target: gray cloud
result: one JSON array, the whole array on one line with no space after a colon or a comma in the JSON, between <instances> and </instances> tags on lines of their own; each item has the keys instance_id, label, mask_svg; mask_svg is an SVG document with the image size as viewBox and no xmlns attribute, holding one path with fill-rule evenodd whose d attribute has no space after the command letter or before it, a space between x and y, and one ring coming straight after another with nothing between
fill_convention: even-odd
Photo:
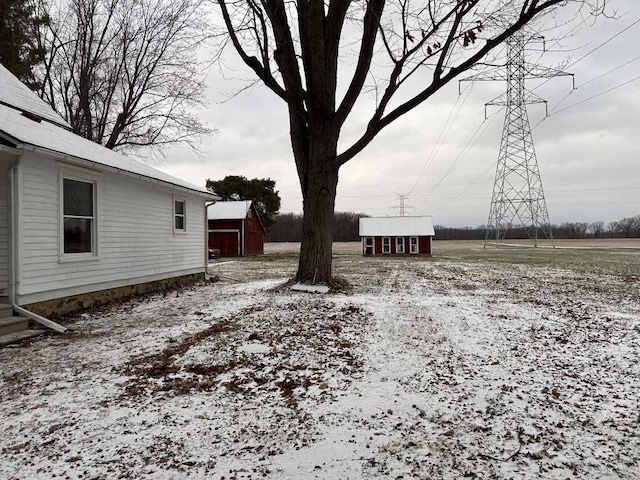
<instances>
[{"instance_id":1,"label":"gray cloud","mask_svg":"<svg viewBox=\"0 0 640 480\"><path fill-rule=\"evenodd\" d=\"M530 106L529 113L540 167L552 222L611 220L640 213L640 79L593 99L588 99L640 75L640 59L596 80L592 80L640 55L640 27L639 23L571 67L578 88L571 93L571 81L565 78L554 79L535 90L547 100L552 115L543 121L544 106ZM484 103L501 93L504 84L475 84L437 153L428 161L447 117L458 98L458 84L449 85L430 100L387 128L356 158L344 166L341 172L336 208L376 215L389 214L397 193L412 191L408 203L416 207L415 214L432 214L437 224L473 226L486 223L503 121L502 113L483 124ZM235 78L223 79L217 70L208 74L210 109L201 113L219 132L204 142L202 159L186 149L173 149L159 168L193 183L202 184L206 178L218 179L231 174L274 178L283 198L282 211L300 212L303 206L289 142L287 112L284 104L266 88L259 86L222 103L226 95L240 89L250 74L228 51ZM596 24L563 41L564 53L550 52L542 56L541 63L552 66L574 62L640 17L640 6L636 0L617 0L620 18L616 20L601 18ZM341 143L346 146L365 128L372 99L365 97L354 112L355 119L342 131ZM461 153L480 125L485 132L461 158ZM444 176L457 159L457 166ZM540 81L527 84L534 89Z\"/></svg>"}]
</instances>

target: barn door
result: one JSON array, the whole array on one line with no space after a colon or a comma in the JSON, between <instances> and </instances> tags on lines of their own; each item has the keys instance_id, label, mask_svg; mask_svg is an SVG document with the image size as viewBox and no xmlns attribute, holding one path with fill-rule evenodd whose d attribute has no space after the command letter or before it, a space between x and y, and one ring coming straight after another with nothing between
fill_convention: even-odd
<instances>
[{"instance_id":1,"label":"barn door","mask_svg":"<svg viewBox=\"0 0 640 480\"><path fill-rule=\"evenodd\" d=\"M214 249L219 249L221 257L236 257L241 255L240 246L240 230L223 229L218 230L209 230L209 248Z\"/></svg>"}]
</instances>

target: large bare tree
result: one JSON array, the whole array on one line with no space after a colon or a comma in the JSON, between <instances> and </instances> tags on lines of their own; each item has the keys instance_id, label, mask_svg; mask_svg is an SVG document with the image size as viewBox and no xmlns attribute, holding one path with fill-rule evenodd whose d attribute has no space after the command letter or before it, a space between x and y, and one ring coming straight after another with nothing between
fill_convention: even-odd
<instances>
[{"instance_id":1,"label":"large bare tree","mask_svg":"<svg viewBox=\"0 0 640 480\"><path fill-rule=\"evenodd\" d=\"M61 0L56 4L41 3L40 8L48 13L52 21L40 31L39 42L47 54L39 79L42 85L39 94L72 125L74 132L111 149L128 149L146 147L160 149L167 144L186 143L195 147L201 136L210 131L193 112L193 108L203 105L203 67L195 53L208 36L206 9L201 0Z\"/></svg>"},{"instance_id":2,"label":"large bare tree","mask_svg":"<svg viewBox=\"0 0 640 480\"><path fill-rule=\"evenodd\" d=\"M332 282L332 225L339 169L360 152L387 126L428 99L448 83L486 58L489 53L515 32L544 15L557 14L559 9L572 10L572 14L597 14L602 12L606 2L601 0L216 0L230 42L242 59L265 85L284 101L288 109L291 144L303 197L303 233L299 264L296 279L300 281ZM375 91L375 99L368 122L359 137L345 145L343 140L339 143L341 131L362 94Z\"/></svg>"}]
</instances>

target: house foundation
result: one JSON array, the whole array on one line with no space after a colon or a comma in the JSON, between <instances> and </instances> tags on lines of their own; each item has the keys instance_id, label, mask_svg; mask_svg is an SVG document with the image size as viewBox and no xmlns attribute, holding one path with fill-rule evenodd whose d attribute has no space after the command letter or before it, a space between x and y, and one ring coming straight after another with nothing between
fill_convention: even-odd
<instances>
[{"instance_id":1,"label":"house foundation","mask_svg":"<svg viewBox=\"0 0 640 480\"><path fill-rule=\"evenodd\" d=\"M56 318L79 311L124 301L139 295L162 292L204 281L205 273L196 273L188 275L175 277L143 283L102 290L45 301L24 305L25 308L32 312L47 318Z\"/></svg>"}]
</instances>

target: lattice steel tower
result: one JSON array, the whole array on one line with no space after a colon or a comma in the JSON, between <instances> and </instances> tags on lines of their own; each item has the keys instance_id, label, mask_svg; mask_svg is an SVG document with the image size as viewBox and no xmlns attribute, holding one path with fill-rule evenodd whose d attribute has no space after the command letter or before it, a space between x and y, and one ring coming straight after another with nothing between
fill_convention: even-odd
<instances>
[{"instance_id":1,"label":"lattice steel tower","mask_svg":"<svg viewBox=\"0 0 640 480\"><path fill-rule=\"evenodd\" d=\"M507 51L506 67L493 67L479 74L468 77L462 81L506 80L507 87L506 93L485 104L505 106L506 110L502 136L485 239L485 246L495 240L496 246L501 242L512 227L524 228L534 247L538 246L539 232L553 243L548 213L528 116L526 104L547 102L525 88L525 79L547 78L571 75L571 74L529 63L525 59L525 45L533 40L540 41L541 37L526 36L526 32L518 31L506 41Z\"/></svg>"},{"instance_id":2,"label":"lattice steel tower","mask_svg":"<svg viewBox=\"0 0 640 480\"><path fill-rule=\"evenodd\" d=\"M398 204L390 208L390 210L397 210L400 216L405 216L407 212L413 210L414 207L406 204L406 200L409 198L409 194L401 194L395 193Z\"/></svg>"}]
</instances>

